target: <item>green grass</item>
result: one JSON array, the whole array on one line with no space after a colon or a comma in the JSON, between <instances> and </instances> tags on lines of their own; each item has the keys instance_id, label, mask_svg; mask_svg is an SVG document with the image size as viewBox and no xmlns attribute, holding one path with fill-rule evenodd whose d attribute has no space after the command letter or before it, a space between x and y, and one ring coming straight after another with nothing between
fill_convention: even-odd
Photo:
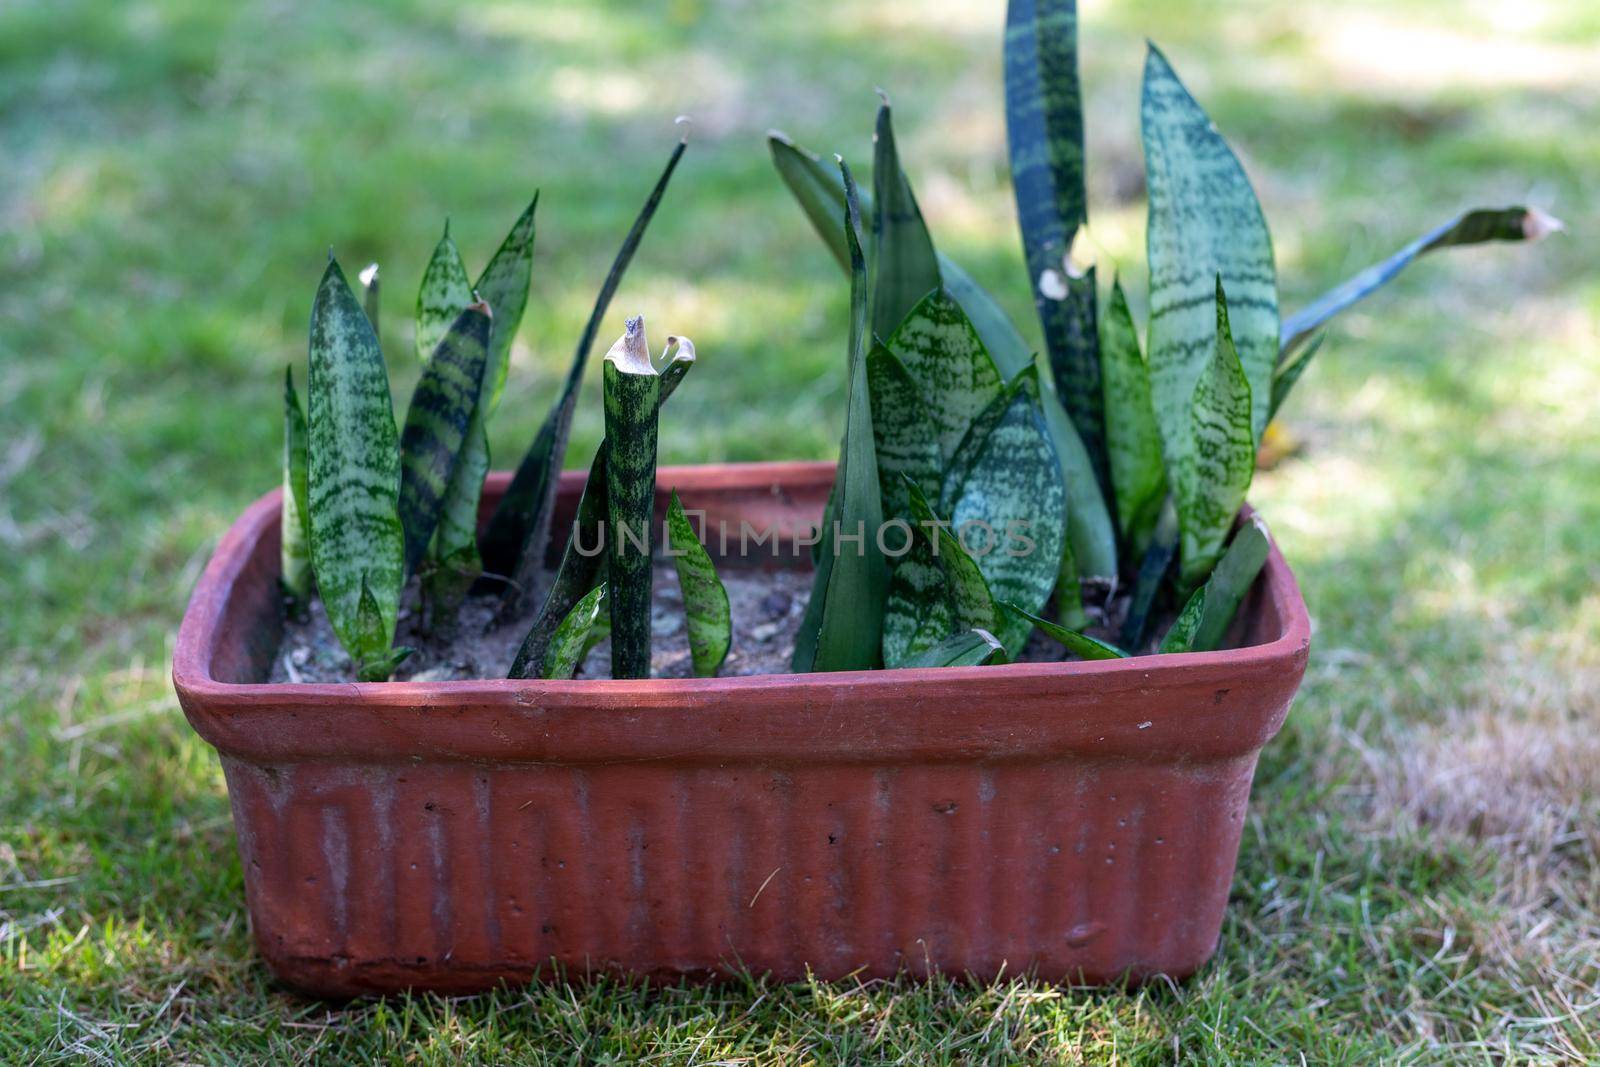
<instances>
[{"instance_id":1,"label":"green grass","mask_svg":"<svg viewBox=\"0 0 1600 1067\"><path fill-rule=\"evenodd\" d=\"M1600 282L1592 270L1600 21L1581 0L1531 5L1366 0L1321 10L1288 0L1085 5L1094 238L1142 304L1142 212L1136 105L1143 36L1157 38L1244 155L1273 222L1288 307L1470 203L1533 200L1567 219L1572 233L1541 247L1479 249L1428 262L1343 321L1284 415L1306 449L1259 479L1254 495L1302 581L1317 624L1311 670L1286 728L1263 756L1220 952L1196 979L1124 994L1026 983L739 984L709 991L564 984L454 1001L427 997L334 1009L277 991L251 953L225 790L216 757L185 725L167 681L172 632L212 544L245 504L277 481L281 366L303 359L309 300L330 242L349 266L382 260L393 338L445 215L475 271L536 186L542 190L534 293L492 439L502 466L521 451L544 413L606 264L688 111L698 119L693 146L602 334L633 312L695 339L706 367L663 427L664 462L829 456L841 420L846 290L769 169L761 134L770 125L866 167L875 84L894 93L904 154L939 241L1031 325L1006 179L999 96L999 5L852 0L823 4L650 3L299 5L23 0L0 9L0 827L0 1062L333 1060L638 1062L1576 1062L1600 1055L1600 345ZM575 430L574 466L601 432L593 378ZM398 394L410 391L409 344L390 344Z\"/></svg>"}]
</instances>

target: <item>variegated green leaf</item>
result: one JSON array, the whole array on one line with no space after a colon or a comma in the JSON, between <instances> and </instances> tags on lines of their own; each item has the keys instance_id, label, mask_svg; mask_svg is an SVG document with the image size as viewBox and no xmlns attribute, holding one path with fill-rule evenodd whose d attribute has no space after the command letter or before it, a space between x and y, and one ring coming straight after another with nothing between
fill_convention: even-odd
<instances>
[{"instance_id":1,"label":"variegated green leaf","mask_svg":"<svg viewBox=\"0 0 1600 1067\"><path fill-rule=\"evenodd\" d=\"M796 672L872 669L881 663L881 640L887 569L876 535L884 520L875 452L867 371L869 334L866 265L860 242L860 209L848 167L839 161L847 197L843 220L851 265L851 313L845 426L835 480L836 510L821 535L823 545L806 610L796 641L792 664Z\"/></svg>"},{"instance_id":2,"label":"variegated green leaf","mask_svg":"<svg viewBox=\"0 0 1600 1067\"><path fill-rule=\"evenodd\" d=\"M1101 327L1101 356L1104 386L1108 453L1118 521L1123 542L1133 553L1142 553L1155 524L1168 488L1162 459L1161 440L1152 403L1148 368L1140 352L1136 329L1119 280L1114 279L1110 300Z\"/></svg>"},{"instance_id":3,"label":"variegated green leaf","mask_svg":"<svg viewBox=\"0 0 1600 1067\"><path fill-rule=\"evenodd\" d=\"M781 132L771 131L767 138L776 169L815 229L842 268L848 273L849 261L843 233L837 222L844 210L844 189L836 167L824 163L819 157L797 145ZM1031 362L1031 349L1002 308L961 266L942 253L936 252L938 269L947 292L956 299L971 320L1004 379L1008 381ZM861 210L868 221L874 216L870 198L861 192Z\"/></svg>"},{"instance_id":4,"label":"variegated green leaf","mask_svg":"<svg viewBox=\"0 0 1600 1067\"><path fill-rule=\"evenodd\" d=\"M508 677L523 678L541 674L546 651L556 627L582 597L602 580L604 564L604 526L609 507L605 474L609 445L603 438L591 464L572 527L558 567L540 611L524 639ZM695 347L687 338L669 337L665 362L661 375L661 404L666 402L695 362Z\"/></svg>"},{"instance_id":5,"label":"variegated green leaf","mask_svg":"<svg viewBox=\"0 0 1600 1067\"><path fill-rule=\"evenodd\" d=\"M884 613L882 644L884 666L906 666L906 661L931 649L953 633L974 627L994 631L999 621L990 588L980 568L951 533L951 524L938 518L917 486L903 479L908 501L906 536L907 550L894 561L894 569L890 577ZM889 547L898 550L901 545L890 542ZM886 532L886 542L896 535Z\"/></svg>"},{"instance_id":6,"label":"variegated green leaf","mask_svg":"<svg viewBox=\"0 0 1600 1067\"><path fill-rule=\"evenodd\" d=\"M650 527L654 502L659 404L661 380L651 362L642 317L627 319L626 331L605 355L603 385L607 449L606 472L608 513L606 570L611 608L613 678L643 678L649 675L651 657L652 564Z\"/></svg>"},{"instance_id":7,"label":"variegated green leaf","mask_svg":"<svg viewBox=\"0 0 1600 1067\"><path fill-rule=\"evenodd\" d=\"M380 315L381 289L378 262L372 262L359 273L358 277L363 289L363 307L373 330L374 336L378 338L381 347Z\"/></svg>"},{"instance_id":8,"label":"variegated green leaf","mask_svg":"<svg viewBox=\"0 0 1600 1067\"><path fill-rule=\"evenodd\" d=\"M1189 450L1189 407L1196 383L1213 360L1215 329L1213 282L1220 273L1229 295L1237 354L1252 396L1251 439L1258 442L1269 415L1271 375L1278 353L1279 324L1275 269L1270 235L1257 198L1240 163L1206 113L1186 90L1160 51L1151 45L1145 69L1142 115L1149 192L1148 247L1150 286L1149 365L1153 400L1169 472L1174 478Z\"/></svg>"},{"instance_id":9,"label":"variegated green leaf","mask_svg":"<svg viewBox=\"0 0 1600 1067\"><path fill-rule=\"evenodd\" d=\"M335 633L355 661L364 681L386 677L394 662L391 651L404 575L404 541L397 508L400 478L399 448L386 370L372 327L336 262L330 259L313 304L309 348L308 403L308 491L311 556L316 583Z\"/></svg>"},{"instance_id":10,"label":"variegated green leaf","mask_svg":"<svg viewBox=\"0 0 1600 1067\"><path fill-rule=\"evenodd\" d=\"M915 383L900 360L880 342L875 342L866 362L880 484L886 517L905 516L908 506L904 477L927 491L937 492L942 466L937 431Z\"/></svg>"},{"instance_id":11,"label":"variegated green leaf","mask_svg":"<svg viewBox=\"0 0 1600 1067\"><path fill-rule=\"evenodd\" d=\"M1172 497L1168 496L1162 507L1149 544L1142 557L1135 579L1119 640L1123 647L1137 650L1144 646L1155 601L1178 554L1179 538L1177 513Z\"/></svg>"},{"instance_id":12,"label":"variegated green leaf","mask_svg":"<svg viewBox=\"0 0 1600 1067\"><path fill-rule=\"evenodd\" d=\"M919 391L923 407L936 429L942 463L949 463L974 421L1006 388L996 367L974 327L958 303L943 288L926 294L904 317L887 341L887 347L898 359Z\"/></svg>"},{"instance_id":13,"label":"variegated green leaf","mask_svg":"<svg viewBox=\"0 0 1600 1067\"><path fill-rule=\"evenodd\" d=\"M426 363L462 311L473 302L472 288L462 257L450 234L450 225L447 219L442 237L435 247L426 266L417 297L415 343L418 360Z\"/></svg>"},{"instance_id":14,"label":"variegated green leaf","mask_svg":"<svg viewBox=\"0 0 1600 1067\"><path fill-rule=\"evenodd\" d=\"M557 628L583 597L603 581L605 564L605 524L609 511L606 472L609 447L603 439L594 458L578 505L569 539L542 608L524 639L508 674L511 679L544 676L549 646Z\"/></svg>"},{"instance_id":15,"label":"variegated green leaf","mask_svg":"<svg viewBox=\"0 0 1600 1067\"><path fill-rule=\"evenodd\" d=\"M1563 228L1559 221L1539 210L1516 206L1502 209L1478 209L1466 212L1425 234L1383 261L1365 269L1316 299L1306 308L1289 317L1282 325L1279 361L1285 361L1321 326L1334 316L1386 284L1418 257L1439 249L1497 241L1536 241Z\"/></svg>"},{"instance_id":16,"label":"variegated green leaf","mask_svg":"<svg viewBox=\"0 0 1600 1067\"><path fill-rule=\"evenodd\" d=\"M1195 385L1190 410L1191 439L1178 472L1176 494L1181 536L1180 585L1188 590L1203 581L1211 571L1246 496L1255 467L1255 443L1250 422L1252 407L1250 386L1232 340L1228 303L1220 276L1215 281L1214 354Z\"/></svg>"},{"instance_id":17,"label":"variegated green leaf","mask_svg":"<svg viewBox=\"0 0 1600 1067\"><path fill-rule=\"evenodd\" d=\"M686 616L686 626L694 672L698 677L713 677L726 658L731 644L731 620L729 599L709 555L699 540L675 490L670 497L667 526L669 543L680 585Z\"/></svg>"},{"instance_id":18,"label":"variegated green leaf","mask_svg":"<svg viewBox=\"0 0 1600 1067\"><path fill-rule=\"evenodd\" d=\"M485 385L485 401L488 414L492 416L504 391L511 349L527 304L531 283L535 233L535 216L538 200L538 192L518 219L480 276L475 287L477 293L491 308L493 318Z\"/></svg>"},{"instance_id":19,"label":"variegated green leaf","mask_svg":"<svg viewBox=\"0 0 1600 1067\"><path fill-rule=\"evenodd\" d=\"M1074 628L1081 628L1089 624L1083 601L1081 580L1070 536L1064 539L1062 557L1058 571L1055 593L1056 613L1063 623ZM1072 505L1069 497L1068 508L1070 517Z\"/></svg>"},{"instance_id":20,"label":"variegated green leaf","mask_svg":"<svg viewBox=\"0 0 1600 1067\"><path fill-rule=\"evenodd\" d=\"M977 666L1007 663L1008 659L1004 648L994 635L982 629L975 628L950 636L931 648L908 659L901 666L908 668L923 668Z\"/></svg>"},{"instance_id":21,"label":"variegated green leaf","mask_svg":"<svg viewBox=\"0 0 1600 1067\"><path fill-rule=\"evenodd\" d=\"M1080 660L1097 660L1121 658L1128 658L1129 653L1115 646L1074 630L1042 618L1035 614L1024 610L1011 603L1003 603L1000 608L1008 614L1021 617L1031 626L1037 627L1053 640L1061 644Z\"/></svg>"},{"instance_id":22,"label":"variegated green leaf","mask_svg":"<svg viewBox=\"0 0 1600 1067\"><path fill-rule=\"evenodd\" d=\"M998 417L987 413L974 423L974 437L962 448L971 459L950 467L941 499L949 502L951 525L959 540L976 561L996 599L1011 601L1037 613L1049 598L1056 583L1067 526L1067 507L1059 462L1041 416L1036 371L1024 372L990 408L999 408ZM1013 621L1002 620L996 634L1010 651L1019 651L1028 632ZM975 436L982 427L988 430L981 437Z\"/></svg>"},{"instance_id":23,"label":"variegated green leaf","mask_svg":"<svg viewBox=\"0 0 1600 1067\"><path fill-rule=\"evenodd\" d=\"M571 679L581 665L588 652L598 640L597 631L609 626L609 605L607 601L607 585L602 582L581 598L561 620L553 634L541 677L548 679Z\"/></svg>"},{"instance_id":24,"label":"variegated green leaf","mask_svg":"<svg viewBox=\"0 0 1600 1067\"><path fill-rule=\"evenodd\" d=\"M1326 332L1313 336L1309 342L1295 349L1289 359L1275 368L1272 381L1272 395L1269 416L1274 418L1291 391L1327 338Z\"/></svg>"},{"instance_id":25,"label":"variegated green leaf","mask_svg":"<svg viewBox=\"0 0 1600 1067\"><path fill-rule=\"evenodd\" d=\"M1060 466L1060 473L1067 501L1067 523L1079 576L1086 579L1114 577L1117 573L1116 532L1109 508L1093 469L1091 457L1052 389L1047 387L1040 391L1040 409Z\"/></svg>"},{"instance_id":26,"label":"variegated green leaf","mask_svg":"<svg viewBox=\"0 0 1600 1067\"><path fill-rule=\"evenodd\" d=\"M874 159L874 225L869 275L871 283L870 318L872 336L887 338L925 295L942 285L935 249L898 156L889 106L886 100L877 113Z\"/></svg>"},{"instance_id":27,"label":"variegated green leaf","mask_svg":"<svg viewBox=\"0 0 1600 1067\"><path fill-rule=\"evenodd\" d=\"M312 578L310 548L308 496L308 426L293 383L292 369L286 366L284 391L285 411L282 498L280 522L281 540L281 581L292 612L297 615L303 614L311 595Z\"/></svg>"},{"instance_id":28,"label":"variegated green leaf","mask_svg":"<svg viewBox=\"0 0 1600 1067\"><path fill-rule=\"evenodd\" d=\"M1264 565L1270 550L1270 536L1263 521L1253 515L1249 521L1242 523L1206 583L1195 592L1161 645L1161 652L1211 651L1221 647L1229 626Z\"/></svg>"},{"instance_id":29,"label":"variegated green leaf","mask_svg":"<svg viewBox=\"0 0 1600 1067\"><path fill-rule=\"evenodd\" d=\"M474 409L466 430L461 449L440 506L438 524L423 571L423 589L434 628L447 633L453 629L456 613L483 569L477 546L477 522L482 489L490 464L490 453L480 392L480 403Z\"/></svg>"},{"instance_id":30,"label":"variegated green leaf","mask_svg":"<svg viewBox=\"0 0 1600 1067\"><path fill-rule=\"evenodd\" d=\"M434 349L413 392L400 442L401 470L399 512L405 537L405 560L408 573L416 568L435 533L441 511L482 388L491 323L489 305L477 301L463 310Z\"/></svg>"},{"instance_id":31,"label":"variegated green leaf","mask_svg":"<svg viewBox=\"0 0 1600 1067\"><path fill-rule=\"evenodd\" d=\"M1007 134L1018 219L1031 284L1057 394L1085 447L1103 491L1109 492L1102 380L1096 330L1096 282L1094 269L1076 273L1066 263L1074 237L1088 219L1084 174L1084 137L1077 57L1077 21L1075 0L1011 0L1008 6L1004 54Z\"/></svg>"},{"instance_id":32,"label":"variegated green leaf","mask_svg":"<svg viewBox=\"0 0 1600 1067\"><path fill-rule=\"evenodd\" d=\"M524 612L538 587L537 577L544 561L558 475L563 465L569 433L587 358L612 299L666 191L671 178L686 149L687 140L680 140L622 243L599 292L577 347L560 395L517 468L479 543L487 570L511 576L499 617L504 622Z\"/></svg>"}]
</instances>

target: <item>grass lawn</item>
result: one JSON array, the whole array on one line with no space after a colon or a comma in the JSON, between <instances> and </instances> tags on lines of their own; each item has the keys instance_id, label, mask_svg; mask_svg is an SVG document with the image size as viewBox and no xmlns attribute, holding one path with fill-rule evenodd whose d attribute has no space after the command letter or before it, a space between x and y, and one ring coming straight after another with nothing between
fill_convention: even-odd
<instances>
[{"instance_id":1,"label":"grass lawn","mask_svg":"<svg viewBox=\"0 0 1600 1067\"><path fill-rule=\"evenodd\" d=\"M1600 282L1593 268L1600 14L1587 0L1363 0L1319 7L1292 0L1091 0L1083 5L1094 233L1102 264L1120 263L1143 317L1143 200L1136 103L1144 36L1158 40L1246 159L1273 225L1287 309L1468 204L1533 202L1567 219L1571 232L1542 246L1481 248L1428 261L1342 321L1283 416L1303 450L1259 478L1254 496L1301 579L1317 625L1311 667L1287 726L1263 756L1219 954L1194 980L1117 993L1029 983L741 984L710 990L557 985L460 1000L419 998L330 1009L275 989L250 947L226 792L216 756L185 725L168 681L172 637L190 589L221 531L278 477L282 365L303 360L309 303L330 242L348 267L381 260L397 393L411 390L408 304L444 217L476 270L536 187L542 189L534 292L492 439L499 466L515 460L544 413L609 258L675 137L673 115L695 115L694 144L601 335L633 313L695 338L705 365L664 420L663 462L830 456L841 425L846 289L770 169L761 134L772 125L867 168L875 85L893 93L904 155L936 237L1035 332L1012 215L1000 105L999 0L838 0L790 4L705 0L331 4L13 0L0 11L0 1061L766 1062L1578 1062L1600 1058ZM601 431L596 372L586 388L570 462L584 464Z\"/></svg>"}]
</instances>

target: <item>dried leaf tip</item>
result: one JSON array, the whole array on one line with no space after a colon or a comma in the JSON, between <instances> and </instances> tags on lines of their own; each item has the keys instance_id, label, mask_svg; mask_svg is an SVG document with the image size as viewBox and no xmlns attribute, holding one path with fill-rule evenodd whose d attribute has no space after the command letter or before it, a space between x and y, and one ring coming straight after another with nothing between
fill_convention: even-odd
<instances>
[{"instance_id":1,"label":"dried leaf tip","mask_svg":"<svg viewBox=\"0 0 1600 1067\"><path fill-rule=\"evenodd\" d=\"M474 311L492 319L493 315L492 309L488 303L479 293L477 289L472 289L472 301L465 310Z\"/></svg>"},{"instance_id":2,"label":"dried leaf tip","mask_svg":"<svg viewBox=\"0 0 1600 1067\"><path fill-rule=\"evenodd\" d=\"M785 131L775 128L770 128L766 131L766 135L769 141L775 141L789 147L794 147L794 141Z\"/></svg>"},{"instance_id":3,"label":"dried leaf tip","mask_svg":"<svg viewBox=\"0 0 1600 1067\"><path fill-rule=\"evenodd\" d=\"M615 365L620 372L643 375L655 375L656 371L651 363L643 316L636 316L626 320L625 332L606 353L605 360Z\"/></svg>"},{"instance_id":4,"label":"dried leaf tip","mask_svg":"<svg viewBox=\"0 0 1600 1067\"><path fill-rule=\"evenodd\" d=\"M686 114L681 114L675 117L674 122L680 129L680 144L687 144L689 140L693 127L693 121L692 117Z\"/></svg>"},{"instance_id":5,"label":"dried leaf tip","mask_svg":"<svg viewBox=\"0 0 1600 1067\"><path fill-rule=\"evenodd\" d=\"M359 280L363 286L371 287L377 280L379 275L379 263L373 262L363 269L358 276Z\"/></svg>"},{"instance_id":6,"label":"dried leaf tip","mask_svg":"<svg viewBox=\"0 0 1600 1067\"><path fill-rule=\"evenodd\" d=\"M1536 242L1552 234L1564 231L1566 226L1561 220L1537 208L1530 208L1526 211L1522 224L1524 236L1529 242Z\"/></svg>"},{"instance_id":7,"label":"dried leaf tip","mask_svg":"<svg viewBox=\"0 0 1600 1067\"><path fill-rule=\"evenodd\" d=\"M891 107L891 101L888 93L883 87L875 85L874 90L881 102L881 106L887 108Z\"/></svg>"},{"instance_id":8,"label":"dried leaf tip","mask_svg":"<svg viewBox=\"0 0 1600 1067\"><path fill-rule=\"evenodd\" d=\"M667 362L694 362L696 358L696 350L693 342L689 338L674 335L667 338L667 345L662 358Z\"/></svg>"}]
</instances>

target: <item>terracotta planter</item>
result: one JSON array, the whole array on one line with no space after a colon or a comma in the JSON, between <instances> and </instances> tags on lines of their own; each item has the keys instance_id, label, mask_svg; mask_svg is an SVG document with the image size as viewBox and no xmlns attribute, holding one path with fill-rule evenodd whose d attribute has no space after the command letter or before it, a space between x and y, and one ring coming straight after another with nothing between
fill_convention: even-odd
<instances>
[{"instance_id":1,"label":"terracotta planter","mask_svg":"<svg viewBox=\"0 0 1600 1067\"><path fill-rule=\"evenodd\" d=\"M743 967L785 978L943 971L984 976L1033 970L1048 979L1100 981L1191 973L1211 955L1219 935L1257 755L1281 725L1306 663L1310 626L1293 576L1275 549L1236 626L1241 649L1119 661L695 680L260 685L278 641L278 494L255 502L225 536L198 585L178 637L173 679L189 722L219 751L229 786L256 943L274 973L298 989L334 996L418 988L464 992L549 972L552 959L573 972L708 976ZM775 464L664 469L659 480L712 518L802 528L819 516L832 476L831 464ZM580 473L561 483L564 512L575 506ZM503 474L489 481L491 502L506 486Z\"/></svg>"}]
</instances>

